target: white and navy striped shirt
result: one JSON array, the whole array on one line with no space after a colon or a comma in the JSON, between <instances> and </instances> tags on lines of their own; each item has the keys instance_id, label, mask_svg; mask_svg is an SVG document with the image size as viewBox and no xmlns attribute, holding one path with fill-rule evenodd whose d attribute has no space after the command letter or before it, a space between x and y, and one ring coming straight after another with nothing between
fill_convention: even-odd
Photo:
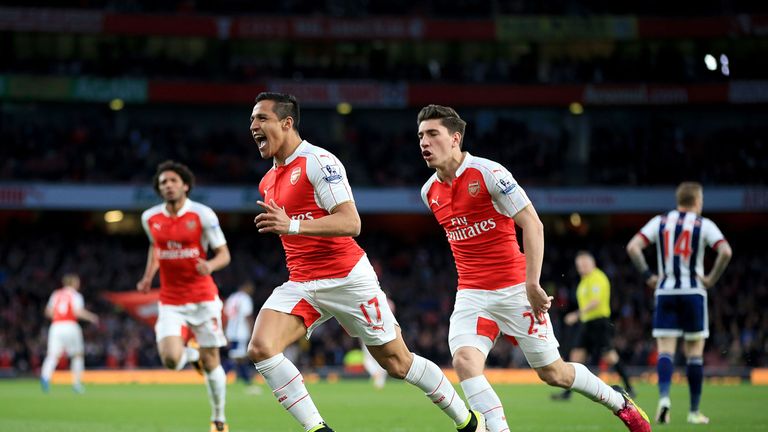
<instances>
[{"instance_id":1,"label":"white and navy striped shirt","mask_svg":"<svg viewBox=\"0 0 768 432\"><path fill-rule=\"evenodd\" d=\"M714 222L693 212L683 212L674 210L665 214L656 216L649 221L639 232L648 244L656 243L659 281L656 288L656 295L706 293L705 288L697 276L705 275L703 262L705 246L716 248L719 243L726 240Z\"/></svg>"}]
</instances>

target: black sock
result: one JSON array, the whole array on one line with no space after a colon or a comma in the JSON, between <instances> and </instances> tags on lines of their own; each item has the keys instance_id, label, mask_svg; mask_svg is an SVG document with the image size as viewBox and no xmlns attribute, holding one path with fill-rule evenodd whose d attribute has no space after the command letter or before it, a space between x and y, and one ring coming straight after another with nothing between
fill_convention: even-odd
<instances>
[{"instance_id":1,"label":"black sock","mask_svg":"<svg viewBox=\"0 0 768 432\"><path fill-rule=\"evenodd\" d=\"M616 372L618 373L622 380L624 384L625 389L629 392L632 391L632 387L629 381L629 378L625 371L621 362L618 362L613 366Z\"/></svg>"}]
</instances>

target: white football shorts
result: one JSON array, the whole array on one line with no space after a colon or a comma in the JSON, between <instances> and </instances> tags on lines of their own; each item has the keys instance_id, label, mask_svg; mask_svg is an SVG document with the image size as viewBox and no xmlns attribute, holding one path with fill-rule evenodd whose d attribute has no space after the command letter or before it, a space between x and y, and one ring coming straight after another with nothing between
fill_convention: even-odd
<instances>
[{"instance_id":1,"label":"white football shorts","mask_svg":"<svg viewBox=\"0 0 768 432\"><path fill-rule=\"evenodd\" d=\"M160 303L158 310L158 319L155 325L156 338L158 342L167 336L182 336L182 327L187 326L194 335L200 347L209 348L227 346L227 341L222 327L221 316L223 303L217 296L216 300L197 303L189 303L182 305L167 305Z\"/></svg>"},{"instance_id":2,"label":"white football shorts","mask_svg":"<svg viewBox=\"0 0 768 432\"><path fill-rule=\"evenodd\" d=\"M519 345L531 367L536 368L547 366L560 358L558 350L559 344L554 334L549 314L545 314L543 320L538 319L533 315L526 293L524 283L514 286L497 290L461 289L457 293L454 309L450 319L449 338L449 346L452 356L460 347L475 347L487 356L499 336L503 334L515 344Z\"/></svg>"},{"instance_id":3,"label":"white football shorts","mask_svg":"<svg viewBox=\"0 0 768 432\"><path fill-rule=\"evenodd\" d=\"M84 354L84 347L83 334L80 326L77 322L71 321L59 321L51 324L48 334L47 349L47 355L58 359L62 353L66 352L70 357Z\"/></svg>"},{"instance_id":4,"label":"white football shorts","mask_svg":"<svg viewBox=\"0 0 768 432\"><path fill-rule=\"evenodd\" d=\"M380 346L395 339L396 335L395 326L399 325L390 308L386 295L381 289L375 272L365 254L346 277L302 282L289 281L276 288L264 304L262 309L269 309L297 316L304 320L308 340L313 330L333 316L350 336L361 338L367 346Z\"/></svg>"}]
</instances>

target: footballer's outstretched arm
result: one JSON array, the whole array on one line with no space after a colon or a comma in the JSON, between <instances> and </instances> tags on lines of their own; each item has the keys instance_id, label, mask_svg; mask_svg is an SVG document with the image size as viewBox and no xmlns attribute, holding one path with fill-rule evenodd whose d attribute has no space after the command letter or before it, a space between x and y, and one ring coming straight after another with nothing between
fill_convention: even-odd
<instances>
[{"instance_id":1,"label":"footballer's outstretched arm","mask_svg":"<svg viewBox=\"0 0 768 432\"><path fill-rule=\"evenodd\" d=\"M136 285L138 291L143 292L148 292L151 287L151 283L154 276L159 268L159 263L155 255L154 249L154 245L151 243L148 249L147 261L144 274L141 280Z\"/></svg>"}]
</instances>

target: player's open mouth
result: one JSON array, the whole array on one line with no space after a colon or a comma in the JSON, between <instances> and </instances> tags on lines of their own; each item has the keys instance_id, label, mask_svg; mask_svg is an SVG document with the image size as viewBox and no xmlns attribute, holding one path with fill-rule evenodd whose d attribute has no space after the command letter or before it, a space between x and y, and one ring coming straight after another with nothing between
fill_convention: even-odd
<instances>
[{"instance_id":1,"label":"player's open mouth","mask_svg":"<svg viewBox=\"0 0 768 432\"><path fill-rule=\"evenodd\" d=\"M265 136L261 135L263 136L254 136L254 139L258 146L258 150L263 150L266 146L268 142Z\"/></svg>"},{"instance_id":2,"label":"player's open mouth","mask_svg":"<svg viewBox=\"0 0 768 432\"><path fill-rule=\"evenodd\" d=\"M422 153L423 158L426 159L430 158L432 154L429 150L423 150Z\"/></svg>"}]
</instances>

